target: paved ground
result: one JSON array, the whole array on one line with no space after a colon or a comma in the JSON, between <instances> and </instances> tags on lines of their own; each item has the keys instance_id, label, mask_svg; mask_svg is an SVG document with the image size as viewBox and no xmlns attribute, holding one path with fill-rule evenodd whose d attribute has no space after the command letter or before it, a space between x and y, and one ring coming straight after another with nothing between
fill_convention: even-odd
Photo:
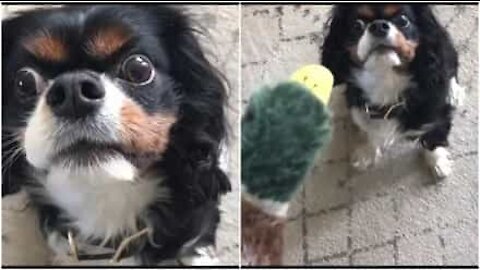
<instances>
[{"instance_id":1,"label":"paved ground","mask_svg":"<svg viewBox=\"0 0 480 270\"><path fill-rule=\"evenodd\" d=\"M455 117L451 139L453 156L456 165L452 176L438 185L430 185L432 179L417 150L411 145L400 145L390 151L390 157L375 169L364 173L353 172L348 164L349 154L358 140L355 129L346 113L340 89L334 91L331 107L334 112L334 141L326 156L313 170L303 189L299 193L291 210L286 237L285 261L289 264L330 265L465 265L478 264L477 206L478 190L477 180L478 88L478 52L477 5L465 6L436 6L438 17L452 35L460 56L460 82L468 88L466 104ZM242 18L242 104L246 104L251 91L266 83L274 83L285 78L299 66L319 62L319 46L323 39L322 31L330 6L255 6L243 6Z\"/></svg>"},{"instance_id":2,"label":"paved ground","mask_svg":"<svg viewBox=\"0 0 480 270\"><path fill-rule=\"evenodd\" d=\"M223 198L221 207L222 211L222 219L217 236L218 250L218 255L222 264L231 265L238 265L239 259L239 170L238 162L239 152L238 142L239 100L239 64L238 66L239 58L239 8L235 5L205 5L197 6L186 6L185 9L203 29L207 35L200 37L209 58L219 70L225 74L229 82L228 120L230 127L230 133L225 165L231 180L233 188L232 192ZM13 12L17 10L36 8L36 6L1 6L2 18L8 16Z\"/></svg>"}]
</instances>

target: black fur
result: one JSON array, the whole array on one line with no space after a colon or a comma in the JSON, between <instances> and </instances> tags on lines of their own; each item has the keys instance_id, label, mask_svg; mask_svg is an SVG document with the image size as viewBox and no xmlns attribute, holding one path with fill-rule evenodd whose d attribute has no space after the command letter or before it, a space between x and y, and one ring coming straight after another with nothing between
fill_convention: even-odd
<instances>
[{"instance_id":1,"label":"black fur","mask_svg":"<svg viewBox=\"0 0 480 270\"><path fill-rule=\"evenodd\" d=\"M447 139L451 126L453 106L446 101L449 89L449 79L457 76L458 62L458 56L448 33L438 22L429 6L421 4L413 5L403 5L402 9L409 13L416 33L409 33L409 38L415 39L419 42L413 61L409 64L407 72L413 75L413 80L417 86L406 89L403 93L403 97L406 101L406 106L400 113L396 113L394 117L400 121L401 127L405 130L415 130L426 124L432 124L433 128L428 131L419 138L425 148L431 150L438 146L448 146ZM358 6L345 4L334 6L330 20L325 24L328 32L322 48L322 64L331 70L335 79L335 84L347 83L346 99L349 107L362 107L366 102L363 96L363 90L355 86L352 82L351 71L353 67L359 65L350 56L346 48L351 40L352 21L357 17L355 11Z\"/></svg>"},{"instance_id":2,"label":"black fur","mask_svg":"<svg viewBox=\"0 0 480 270\"><path fill-rule=\"evenodd\" d=\"M14 73L26 63L36 66L44 76L53 76L67 70L89 68L106 72L112 72L115 60L96 62L89 61L77 52L78 57L63 65L36 62L19 49L19 40L40 27L56 25L73 44L77 34L89 29L76 19L75 14L83 13L93 25L121 22L135 30L136 40L120 55L138 51L149 56L155 67L164 79L162 85L140 91L133 91L122 85L127 93L144 107L148 113L160 110L175 111L179 119L170 130L170 142L161 160L158 156L154 167L157 173L166 179L162 184L167 186L171 193L171 199L166 203L152 204L147 211L147 220L153 227L153 240L159 246L154 246L147 242L138 245L138 256L144 264L155 264L163 260L191 253L195 247L214 244L219 215L218 204L220 195L230 191L230 182L218 163L220 144L226 137L224 106L226 99L226 91L222 75L207 61L195 36L196 31L189 19L181 10L164 6L76 6L52 10L30 11L18 17L3 21L2 54L3 58L2 105L2 148L4 154L20 146L18 141L11 141L13 131L26 126L25 118L35 105L35 100L21 100L12 91ZM2 195L13 193L26 183L35 185L35 181L25 181L32 178L32 169L22 155L2 170ZM38 201L42 222L46 230L65 230L67 220L62 217L62 211L54 205L46 205ZM197 241L186 249L183 244L196 237Z\"/></svg>"}]
</instances>

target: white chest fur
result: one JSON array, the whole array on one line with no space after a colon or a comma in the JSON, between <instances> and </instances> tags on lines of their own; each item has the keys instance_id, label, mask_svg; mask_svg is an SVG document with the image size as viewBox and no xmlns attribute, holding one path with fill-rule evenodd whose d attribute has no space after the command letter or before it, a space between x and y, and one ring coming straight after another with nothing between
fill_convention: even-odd
<instances>
[{"instance_id":1,"label":"white chest fur","mask_svg":"<svg viewBox=\"0 0 480 270\"><path fill-rule=\"evenodd\" d=\"M385 53L379 54L372 54L361 69L355 69L353 72L354 83L363 90L370 102L377 105L383 105L395 103L401 94L411 83L411 75L401 73L393 68L401 64L399 57L394 51Z\"/></svg>"},{"instance_id":2,"label":"white chest fur","mask_svg":"<svg viewBox=\"0 0 480 270\"><path fill-rule=\"evenodd\" d=\"M86 239L93 238L107 239L117 234L130 234L136 230L136 220L143 212L147 206L155 200L165 199L168 195L166 190L159 189L158 182L142 179L135 181L127 181L117 178L113 175L105 172L105 167L100 166L92 169L85 168L72 170L61 166L52 167L45 181L44 186L51 200L68 214L74 220L73 225L79 229L79 237Z\"/></svg>"}]
</instances>

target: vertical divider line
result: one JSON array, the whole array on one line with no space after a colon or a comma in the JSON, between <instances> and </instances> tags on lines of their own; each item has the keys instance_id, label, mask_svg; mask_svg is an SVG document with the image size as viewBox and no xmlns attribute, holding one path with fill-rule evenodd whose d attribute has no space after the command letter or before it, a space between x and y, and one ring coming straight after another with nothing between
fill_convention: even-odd
<instances>
[{"instance_id":1,"label":"vertical divider line","mask_svg":"<svg viewBox=\"0 0 480 270\"><path fill-rule=\"evenodd\" d=\"M302 230L302 241L303 257L303 261L304 265L308 265L309 263L308 245L307 238L307 233L308 235L307 228L307 220L306 199L306 195L305 186L303 186L302 189L302 210L301 214Z\"/></svg>"},{"instance_id":2,"label":"vertical divider line","mask_svg":"<svg viewBox=\"0 0 480 270\"><path fill-rule=\"evenodd\" d=\"M350 163L352 152L353 147L352 136L352 129L353 127L350 122L346 122L347 127L348 131L347 140L346 142L348 151L347 162L347 171L346 175L347 181L348 199L347 218L348 218L347 223L347 233L348 231L347 240L347 249L348 263L351 267L353 264L353 252L352 229L353 218L352 215L353 214L354 194L354 189L352 179L354 173L352 167L351 168Z\"/></svg>"},{"instance_id":3,"label":"vertical divider line","mask_svg":"<svg viewBox=\"0 0 480 270\"><path fill-rule=\"evenodd\" d=\"M242 185L241 181L242 177L241 162L242 164L241 155L241 141L242 135L241 131L242 103L242 66L241 68L242 59L242 1L238 1L238 66L238 96L238 117L237 121L238 135L238 154L237 152L238 168L239 193L238 200L238 220L239 224L238 237L239 248L238 249L238 268L241 269L242 267L242 230L241 226L242 222L241 201L242 191Z\"/></svg>"}]
</instances>

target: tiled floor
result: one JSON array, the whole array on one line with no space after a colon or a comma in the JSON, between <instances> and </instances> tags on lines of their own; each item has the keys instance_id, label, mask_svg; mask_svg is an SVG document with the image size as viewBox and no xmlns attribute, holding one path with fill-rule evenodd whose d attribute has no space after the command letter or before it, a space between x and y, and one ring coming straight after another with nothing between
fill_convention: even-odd
<instances>
[{"instance_id":1,"label":"tiled floor","mask_svg":"<svg viewBox=\"0 0 480 270\"><path fill-rule=\"evenodd\" d=\"M439 19L452 35L460 56L459 80L467 89L467 103L456 113L451 140L451 146L455 167L453 175L441 183L433 186L431 175L424 165L418 149L410 144L401 144L390 150L387 158L375 169L362 173L352 170L348 161L351 150L358 144L358 135L348 116L343 100L341 88L335 89L330 106L334 112L334 140L330 148L313 170L293 203L285 237L287 245L284 257L286 264L331 265L465 265L478 264L478 240L477 228L478 220L477 153L478 97L478 51L477 5L464 6L437 6L436 11ZM288 77L291 72L302 65L320 62L319 46L322 42L324 24L328 17L329 6L316 5L302 6L255 6L243 6L242 17L242 101L245 106L251 92L264 84L273 84Z\"/></svg>"}]
</instances>

